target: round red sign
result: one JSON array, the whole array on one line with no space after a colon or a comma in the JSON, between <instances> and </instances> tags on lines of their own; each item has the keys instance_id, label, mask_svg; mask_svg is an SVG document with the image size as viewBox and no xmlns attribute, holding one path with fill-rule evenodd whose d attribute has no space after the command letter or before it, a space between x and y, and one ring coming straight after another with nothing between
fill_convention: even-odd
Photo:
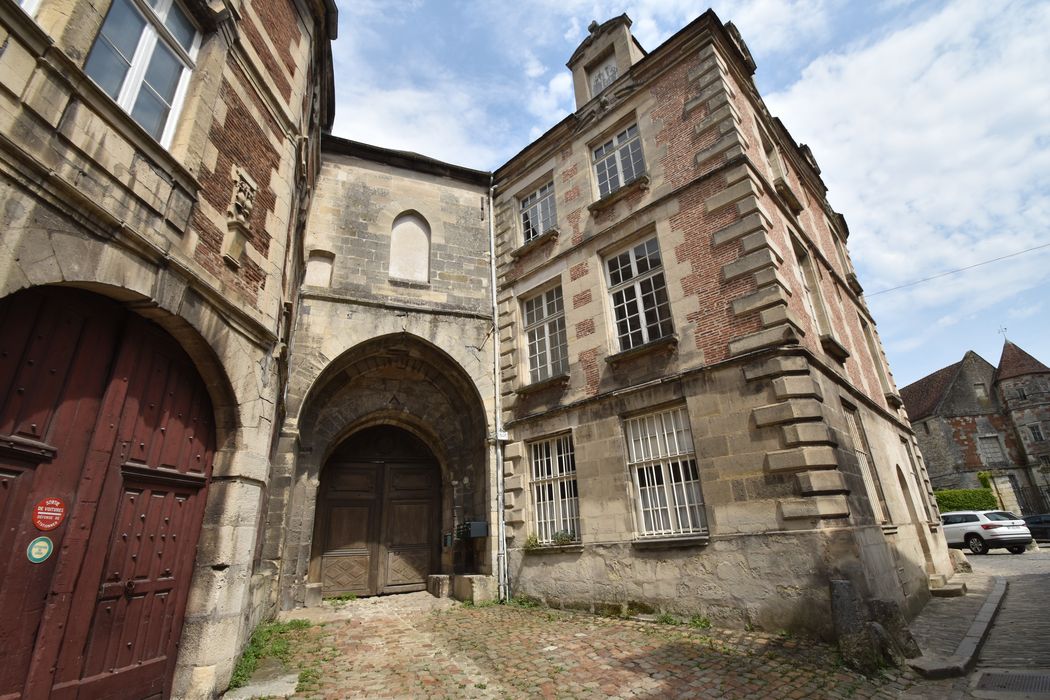
<instances>
[{"instance_id":1,"label":"round red sign","mask_svg":"<svg viewBox=\"0 0 1050 700\"><path fill-rule=\"evenodd\" d=\"M46 531L55 530L63 521L66 514L66 507L63 499L51 497L53 498L46 498L37 503L34 509L32 518L34 526L39 530Z\"/></svg>"}]
</instances>

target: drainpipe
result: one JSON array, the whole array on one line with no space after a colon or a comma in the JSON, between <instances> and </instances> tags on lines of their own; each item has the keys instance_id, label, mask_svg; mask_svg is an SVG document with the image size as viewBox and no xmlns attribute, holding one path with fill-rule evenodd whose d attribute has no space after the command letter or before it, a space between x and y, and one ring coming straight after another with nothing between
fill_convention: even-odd
<instances>
[{"instance_id":1,"label":"drainpipe","mask_svg":"<svg viewBox=\"0 0 1050 700\"><path fill-rule=\"evenodd\" d=\"M507 559L506 526L505 519L505 481L503 465L503 447L506 440L506 434L502 427L500 352L500 342L498 324L498 307L496 287L496 254L494 224L494 176L491 176L488 197L488 216L490 252L490 278L492 305L493 371L494 387L493 391L494 411L494 441L496 466L497 512L497 569L498 591L500 602L509 598L509 569Z\"/></svg>"}]
</instances>

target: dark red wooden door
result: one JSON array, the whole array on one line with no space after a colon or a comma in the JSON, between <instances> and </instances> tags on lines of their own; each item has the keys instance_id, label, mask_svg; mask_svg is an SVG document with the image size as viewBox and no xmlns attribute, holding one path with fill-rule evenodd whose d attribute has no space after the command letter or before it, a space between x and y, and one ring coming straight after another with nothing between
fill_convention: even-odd
<instances>
[{"instance_id":1,"label":"dark red wooden door","mask_svg":"<svg viewBox=\"0 0 1050 700\"><path fill-rule=\"evenodd\" d=\"M214 448L213 413L203 380L174 340L159 328L108 300L73 290L43 287L0 300L0 518L0 657L11 661L0 666L0 698L79 697L145 698L165 695L170 686ZM46 496L63 498L69 511L65 521L51 532L39 532L29 518L33 505ZM43 563L32 563L26 555L27 544L42 534L52 538L55 552Z\"/></svg>"}]
</instances>

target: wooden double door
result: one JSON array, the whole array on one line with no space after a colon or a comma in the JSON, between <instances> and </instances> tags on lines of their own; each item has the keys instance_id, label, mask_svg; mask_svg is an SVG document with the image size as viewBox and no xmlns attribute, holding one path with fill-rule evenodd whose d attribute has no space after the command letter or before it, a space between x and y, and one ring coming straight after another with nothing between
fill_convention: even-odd
<instances>
[{"instance_id":1,"label":"wooden double door","mask_svg":"<svg viewBox=\"0 0 1050 700\"><path fill-rule=\"evenodd\" d=\"M322 585L322 596L329 597L352 593L359 596L425 590L428 576L438 570L440 551L440 481L438 466L432 462L329 462L323 475L316 534L321 542L315 540L314 573Z\"/></svg>"},{"instance_id":2,"label":"wooden double door","mask_svg":"<svg viewBox=\"0 0 1050 700\"><path fill-rule=\"evenodd\" d=\"M169 694L214 449L213 411L203 380L175 341L164 331L106 299L66 288L29 289L0 301L0 619L0 698L160 698Z\"/></svg>"}]
</instances>

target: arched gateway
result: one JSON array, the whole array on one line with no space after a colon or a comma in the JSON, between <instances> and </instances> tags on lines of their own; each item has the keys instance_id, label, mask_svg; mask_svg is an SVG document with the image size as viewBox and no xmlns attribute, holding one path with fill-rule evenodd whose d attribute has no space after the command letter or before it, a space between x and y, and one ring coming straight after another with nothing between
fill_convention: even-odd
<instances>
[{"instance_id":1,"label":"arched gateway","mask_svg":"<svg viewBox=\"0 0 1050 700\"><path fill-rule=\"evenodd\" d=\"M492 574L491 538L457 538L456 528L466 522L489 521L492 508L488 474L491 461L485 408L473 379L445 352L411 333L397 333L368 340L343 353L319 373L298 412L299 437L294 449L293 491L285 529L285 552L301 551L300 556L284 556L284 606L292 608L323 596L383 594L425 589L428 574ZM293 411L300 399L294 396L289 398Z\"/></svg>"},{"instance_id":2,"label":"arched gateway","mask_svg":"<svg viewBox=\"0 0 1050 700\"><path fill-rule=\"evenodd\" d=\"M167 695L175 662L215 446L214 416L206 385L187 356L164 330L109 300L80 290L44 287L21 292L0 301L0 527L0 698L149 698Z\"/></svg>"}]
</instances>

